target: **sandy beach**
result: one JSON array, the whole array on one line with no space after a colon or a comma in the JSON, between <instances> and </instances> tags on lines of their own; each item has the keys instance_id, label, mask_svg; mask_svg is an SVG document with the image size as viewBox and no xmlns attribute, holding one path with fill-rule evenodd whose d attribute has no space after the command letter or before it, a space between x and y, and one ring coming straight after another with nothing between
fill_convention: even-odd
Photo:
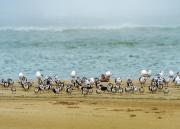
<instances>
[{"instance_id":1,"label":"sandy beach","mask_svg":"<svg viewBox=\"0 0 180 129\"><path fill-rule=\"evenodd\" d=\"M145 94L128 94L124 93L123 95L117 94L111 94L107 93L99 94L94 93L91 95L81 95L79 91L73 91L71 95L68 95L64 92L58 95L56 95L50 92L41 93L36 95L33 91L33 87L26 93L22 88L17 86L17 93L12 95L9 89L0 88L0 127L4 129L48 129L50 128L57 129L61 128L66 129L109 129L117 129L121 128L136 129L144 128L149 129L177 129L180 125L179 121L180 113L180 89L170 85L170 93L168 96L164 96L163 92L159 91L155 94L150 94L146 87ZM138 85L137 81L135 84Z\"/></svg>"},{"instance_id":2,"label":"sandy beach","mask_svg":"<svg viewBox=\"0 0 180 129\"><path fill-rule=\"evenodd\" d=\"M0 0L0 129L180 129L180 0L109 0L4 0Z\"/></svg>"}]
</instances>

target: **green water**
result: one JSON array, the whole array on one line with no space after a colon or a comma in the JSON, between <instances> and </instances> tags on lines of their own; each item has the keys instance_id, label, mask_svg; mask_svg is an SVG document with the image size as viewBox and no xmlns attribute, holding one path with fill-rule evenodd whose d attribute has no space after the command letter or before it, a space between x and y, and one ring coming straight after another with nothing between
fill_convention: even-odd
<instances>
[{"instance_id":1,"label":"green water","mask_svg":"<svg viewBox=\"0 0 180 129\"><path fill-rule=\"evenodd\" d=\"M0 28L0 77L3 78L10 77L16 79L18 78L18 73L23 72L30 78L35 79L34 75L37 70L40 70L43 74L52 75L56 74L65 79L69 79L69 74L72 70L76 70L79 76L96 77L107 70L111 70L113 74L113 77L119 76L125 79L129 77L136 79L138 76L141 69L151 69L154 74L162 70L167 71L171 69L175 71L180 71L180 27L173 28L147 27L137 27L135 28L103 29L58 29L49 29L43 28L39 29L17 28L7 28L9 29Z\"/></svg>"}]
</instances>

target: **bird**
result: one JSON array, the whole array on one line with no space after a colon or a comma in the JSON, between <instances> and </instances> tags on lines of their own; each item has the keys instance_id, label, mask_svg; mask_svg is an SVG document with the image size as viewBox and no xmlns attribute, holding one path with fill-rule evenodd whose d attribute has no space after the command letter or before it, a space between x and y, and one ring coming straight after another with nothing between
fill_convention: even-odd
<instances>
[{"instance_id":1,"label":"bird","mask_svg":"<svg viewBox=\"0 0 180 129\"><path fill-rule=\"evenodd\" d=\"M164 73L164 71L160 71L159 76L162 77L163 77Z\"/></svg>"},{"instance_id":2,"label":"bird","mask_svg":"<svg viewBox=\"0 0 180 129\"><path fill-rule=\"evenodd\" d=\"M143 76L147 76L148 72L147 70L141 70L141 74L139 75Z\"/></svg>"},{"instance_id":3,"label":"bird","mask_svg":"<svg viewBox=\"0 0 180 129\"><path fill-rule=\"evenodd\" d=\"M35 75L36 77L36 78L40 79L42 77L42 73L41 75L40 71L37 71Z\"/></svg>"},{"instance_id":4,"label":"bird","mask_svg":"<svg viewBox=\"0 0 180 129\"><path fill-rule=\"evenodd\" d=\"M150 78L152 74L152 72L153 71L149 70L147 72L147 77Z\"/></svg>"},{"instance_id":5,"label":"bird","mask_svg":"<svg viewBox=\"0 0 180 129\"><path fill-rule=\"evenodd\" d=\"M139 81L142 87L143 85L144 87L144 85L146 82L146 78L143 76L142 75L139 79Z\"/></svg>"},{"instance_id":6,"label":"bird","mask_svg":"<svg viewBox=\"0 0 180 129\"><path fill-rule=\"evenodd\" d=\"M22 80L24 76L24 75L21 71L19 74L19 79Z\"/></svg>"},{"instance_id":7,"label":"bird","mask_svg":"<svg viewBox=\"0 0 180 129\"><path fill-rule=\"evenodd\" d=\"M111 71L108 71L104 74L108 77L110 77L112 75Z\"/></svg>"},{"instance_id":8,"label":"bird","mask_svg":"<svg viewBox=\"0 0 180 129\"><path fill-rule=\"evenodd\" d=\"M90 84L94 84L95 81L94 78L90 78L89 80Z\"/></svg>"},{"instance_id":9,"label":"bird","mask_svg":"<svg viewBox=\"0 0 180 129\"><path fill-rule=\"evenodd\" d=\"M90 85L90 81L89 80L85 80L85 85Z\"/></svg>"},{"instance_id":10,"label":"bird","mask_svg":"<svg viewBox=\"0 0 180 129\"><path fill-rule=\"evenodd\" d=\"M119 77L115 79L115 83L118 84L120 84L121 86L122 81L123 80Z\"/></svg>"},{"instance_id":11,"label":"bird","mask_svg":"<svg viewBox=\"0 0 180 129\"><path fill-rule=\"evenodd\" d=\"M77 71L73 70L70 75L72 78L75 78L76 74L76 72Z\"/></svg>"},{"instance_id":12,"label":"bird","mask_svg":"<svg viewBox=\"0 0 180 129\"><path fill-rule=\"evenodd\" d=\"M176 85L180 85L180 76L178 74L174 80L175 80L175 83Z\"/></svg>"},{"instance_id":13,"label":"bird","mask_svg":"<svg viewBox=\"0 0 180 129\"><path fill-rule=\"evenodd\" d=\"M21 71L19 74L19 78L21 85L23 82L27 82L27 78L25 76Z\"/></svg>"},{"instance_id":14,"label":"bird","mask_svg":"<svg viewBox=\"0 0 180 129\"><path fill-rule=\"evenodd\" d=\"M38 83L38 84L42 84L43 82L43 78L42 80L43 75L39 72L41 71L37 71L35 75L37 79Z\"/></svg>"},{"instance_id":15,"label":"bird","mask_svg":"<svg viewBox=\"0 0 180 129\"><path fill-rule=\"evenodd\" d=\"M172 78L174 77L174 72L171 70L169 70L169 77Z\"/></svg>"}]
</instances>

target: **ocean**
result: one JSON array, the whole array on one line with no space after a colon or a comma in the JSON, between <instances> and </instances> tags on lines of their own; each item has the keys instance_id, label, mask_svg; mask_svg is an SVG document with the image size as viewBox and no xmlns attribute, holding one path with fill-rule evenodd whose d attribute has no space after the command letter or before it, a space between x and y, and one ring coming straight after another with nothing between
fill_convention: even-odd
<instances>
[{"instance_id":1,"label":"ocean","mask_svg":"<svg viewBox=\"0 0 180 129\"><path fill-rule=\"evenodd\" d=\"M18 73L23 72L28 78L35 79L35 73L38 69L43 75L57 75L63 79L69 79L70 71L75 70L78 76L97 77L102 73L104 73L108 70L112 71L112 78L121 77L124 79L130 78L137 79L142 69L151 69L154 75L162 69L166 74L169 70L180 71L180 27L143 26L139 27L130 27L108 28L104 27L96 28L77 27L73 28L53 27L0 27L0 78L9 78L18 79Z\"/></svg>"}]
</instances>

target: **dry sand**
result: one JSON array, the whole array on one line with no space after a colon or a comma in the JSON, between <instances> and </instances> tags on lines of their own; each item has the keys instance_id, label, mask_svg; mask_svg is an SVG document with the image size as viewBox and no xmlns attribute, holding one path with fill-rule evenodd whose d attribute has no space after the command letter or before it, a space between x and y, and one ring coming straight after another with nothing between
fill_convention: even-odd
<instances>
[{"instance_id":1,"label":"dry sand","mask_svg":"<svg viewBox=\"0 0 180 129\"><path fill-rule=\"evenodd\" d=\"M72 95L68 95L64 93L59 95L55 95L52 93L44 93L36 95L34 94L32 89L28 92L23 91L23 89L19 87L15 95L11 94L9 89L0 88L0 129L178 129L180 126L180 88L170 87L170 93L167 97L161 92L154 94L149 93L147 89L145 93L141 95L139 94L108 94L108 93L97 95L99 94L95 94L84 96L79 93L79 91L73 91Z\"/></svg>"}]
</instances>

